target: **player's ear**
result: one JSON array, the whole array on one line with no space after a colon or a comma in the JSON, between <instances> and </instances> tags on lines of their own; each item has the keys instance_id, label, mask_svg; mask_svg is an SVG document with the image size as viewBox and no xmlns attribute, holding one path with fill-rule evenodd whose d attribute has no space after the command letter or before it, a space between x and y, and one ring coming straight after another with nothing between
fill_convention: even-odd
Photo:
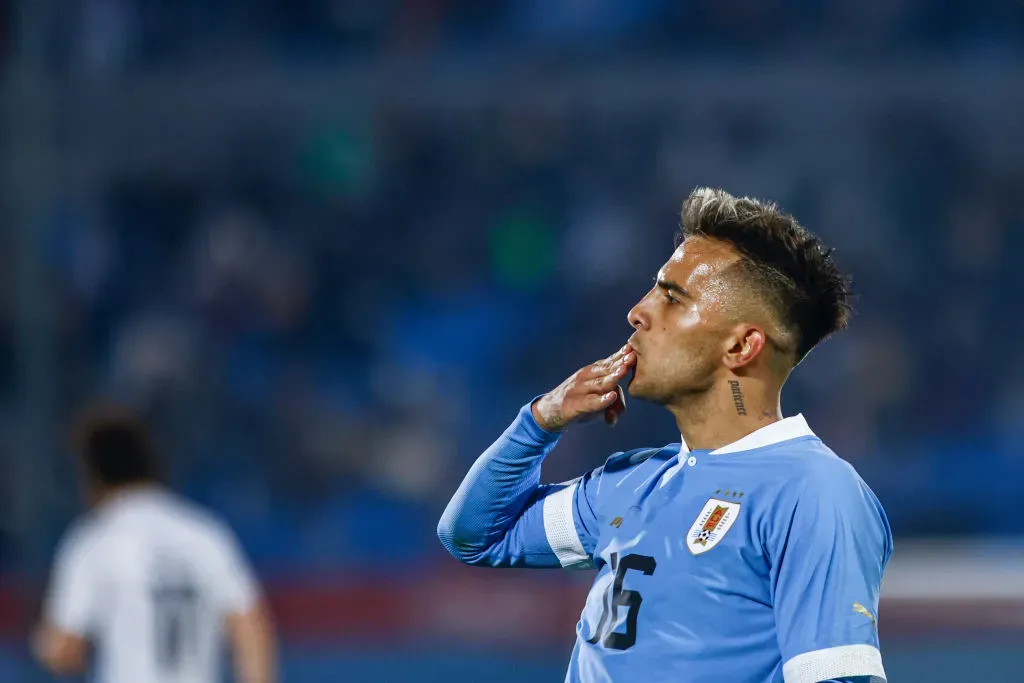
<instances>
[{"instance_id":1,"label":"player's ear","mask_svg":"<svg viewBox=\"0 0 1024 683\"><path fill-rule=\"evenodd\" d=\"M727 341L727 346L724 356L724 364L731 369L737 369L746 365L755 359L765 346L766 338L764 331L760 327L749 325L743 325L737 327Z\"/></svg>"}]
</instances>

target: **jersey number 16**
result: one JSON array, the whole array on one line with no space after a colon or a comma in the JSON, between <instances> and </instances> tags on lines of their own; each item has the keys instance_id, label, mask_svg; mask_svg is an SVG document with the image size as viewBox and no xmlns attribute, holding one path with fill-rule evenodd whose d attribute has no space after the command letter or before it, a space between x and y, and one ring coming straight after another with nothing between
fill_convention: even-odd
<instances>
[{"instance_id":1,"label":"jersey number 16","mask_svg":"<svg viewBox=\"0 0 1024 683\"><path fill-rule=\"evenodd\" d=\"M645 575L652 575L656 567L656 562L653 557L635 554L628 555L619 560L618 553L610 553L610 566L615 576L610 594L605 597L602 614L593 636L587 642L593 644L600 642L604 647L619 650L627 650L635 644L638 613L643 600L642 596L635 590L623 590L622 585L626 573L629 569L640 571ZM623 634L612 630L617 621L619 607L628 607L625 622L626 630Z\"/></svg>"}]
</instances>

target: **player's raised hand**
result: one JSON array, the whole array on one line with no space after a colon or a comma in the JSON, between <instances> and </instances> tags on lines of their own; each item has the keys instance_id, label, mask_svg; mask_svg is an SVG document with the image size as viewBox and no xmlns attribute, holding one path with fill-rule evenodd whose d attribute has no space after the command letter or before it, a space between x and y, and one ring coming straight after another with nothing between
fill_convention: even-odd
<instances>
[{"instance_id":1,"label":"player's raised hand","mask_svg":"<svg viewBox=\"0 0 1024 683\"><path fill-rule=\"evenodd\" d=\"M549 431L560 431L573 422L591 420L602 414L606 423L614 425L618 418L625 410L625 396L622 388L618 385L636 361L636 352L627 344L610 356L578 370L557 387L533 403L532 410L533 416L541 427Z\"/></svg>"}]
</instances>

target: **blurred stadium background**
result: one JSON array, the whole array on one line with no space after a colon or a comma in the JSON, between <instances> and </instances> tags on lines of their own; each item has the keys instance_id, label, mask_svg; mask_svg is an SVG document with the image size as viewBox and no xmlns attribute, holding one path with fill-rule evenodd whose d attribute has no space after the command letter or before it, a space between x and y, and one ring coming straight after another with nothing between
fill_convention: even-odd
<instances>
[{"instance_id":1,"label":"blurred stadium background","mask_svg":"<svg viewBox=\"0 0 1024 683\"><path fill-rule=\"evenodd\" d=\"M1017 0L959 2L819 0L377 0L6 0L0 3L2 142L0 193L0 682L48 680L28 661L25 645L56 539L80 505L63 439L67 416L83 401L100 394L130 401L156 425L179 488L229 519L261 572L281 627L287 681L560 681L589 575L472 571L447 558L434 535L435 520L470 462L530 399L582 364L619 346L628 334L625 314L669 252L681 199L698 183L775 199L833 244L856 280L859 312L851 329L811 356L786 389L784 409L804 412L817 433L860 470L887 508L898 541L879 611L883 650L891 681L1024 680L1024 283L1024 3ZM635 405L619 427L574 429L545 469L551 481L575 476L619 449L677 439L671 418L650 406Z\"/></svg>"}]
</instances>

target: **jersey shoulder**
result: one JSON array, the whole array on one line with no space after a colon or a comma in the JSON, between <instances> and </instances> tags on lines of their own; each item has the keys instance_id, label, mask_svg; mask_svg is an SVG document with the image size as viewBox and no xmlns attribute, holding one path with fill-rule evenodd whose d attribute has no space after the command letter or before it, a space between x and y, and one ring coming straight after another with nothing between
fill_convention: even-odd
<instances>
[{"instance_id":1,"label":"jersey shoulder","mask_svg":"<svg viewBox=\"0 0 1024 683\"><path fill-rule=\"evenodd\" d=\"M780 444L770 456L784 469L783 484L773 504L776 512L790 517L798 507L815 511L814 516L819 519L833 513L839 517L854 517L877 528L889 540L885 543L891 552L891 533L886 515L880 502L852 464L843 459L815 436L790 444Z\"/></svg>"},{"instance_id":2,"label":"jersey shoulder","mask_svg":"<svg viewBox=\"0 0 1024 683\"><path fill-rule=\"evenodd\" d=\"M759 495L752 496L751 501L761 510L781 519L791 517L799 509L862 511L871 515L885 517L882 507L872 491L850 463L844 460L814 435L777 443L746 455L753 456L750 462L753 467L750 474L760 476Z\"/></svg>"},{"instance_id":3,"label":"jersey shoulder","mask_svg":"<svg viewBox=\"0 0 1024 683\"><path fill-rule=\"evenodd\" d=\"M669 451L668 458L679 451L680 444L676 443L660 447L644 447L622 452L614 453L606 459L603 470L607 473L615 473L630 470L646 463L653 458Z\"/></svg>"},{"instance_id":4,"label":"jersey shoulder","mask_svg":"<svg viewBox=\"0 0 1024 683\"><path fill-rule=\"evenodd\" d=\"M810 436L779 443L763 450L764 456L772 461L773 465L784 469L787 481L791 484L804 484L818 489L827 490L852 486L866 486L854 467L835 453L816 436Z\"/></svg>"},{"instance_id":5,"label":"jersey shoulder","mask_svg":"<svg viewBox=\"0 0 1024 683\"><path fill-rule=\"evenodd\" d=\"M194 502L176 494L168 495L167 505L163 512L173 519L175 523L186 533L194 538L219 550L224 550L233 546L235 537L230 525L217 513Z\"/></svg>"},{"instance_id":6,"label":"jersey shoulder","mask_svg":"<svg viewBox=\"0 0 1024 683\"><path fill-rule=\"evenodd\" d=\"M72 562L79 563L102 554L107 534L102 533L102 526L93 514L86 514L72 521L60 539L57 549L57 556L58 562Z\"/></svg>"},{"instance_id":7,"label":"jersey shoulder","mask_svg":"<svg viewBox=\"0 0 1024 683\"><path fill-rule=\"evenodd\" d=\"M680 447L679 442L660 447L645 447L617 453L610 456L602 467L598 469L600 491L604 496L614 489L629 488L640 485L651 474L656 471L669 459L678 454Z\"/></svg>"},{"instance_id":8,"label":"jersey shoulder","mask_svg":"<svg viewBox=\"0 0 1024 683\"><path fill-rule=\"evenodd\" d=\"M184 555L200 560L205 557L230 552L234 544L234 536L228 524L214 512L172 491L161 490L143 492L97 514L95 524L100 533L112 543L129 549L141 546Z\"/></svg>"}]
</instances>

